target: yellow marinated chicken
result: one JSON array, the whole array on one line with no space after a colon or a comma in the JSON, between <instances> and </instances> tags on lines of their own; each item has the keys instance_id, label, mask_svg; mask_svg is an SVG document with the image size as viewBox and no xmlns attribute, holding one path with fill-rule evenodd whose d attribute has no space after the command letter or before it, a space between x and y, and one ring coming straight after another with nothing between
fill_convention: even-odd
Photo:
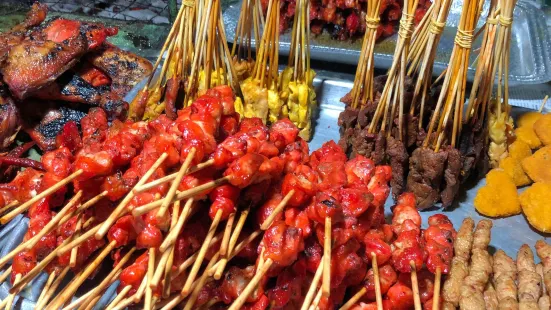
<instances>
[{"instance_id":1,"label":"yellow marinated chicken","mask_svg":"<svg viewBox=\"0 0 551 310\"><path fill-rule=\"evenodd\" d=\"M146 121L154 119L163 113L165 109L165 102L160 100L164 90L164 87L158 87L154 92L150 93L146 106L143 118Z\"/></svg>"},{"instance_id":2,"label":"yellow marinated chicken","mask_svg":"<svg viewBox=\"0 0 551 310\"><path fill-rule=\"evenodd\" d=\"M261 119L266 124L268 118L269 108L269 100L268 89L262 87L259 80L249 77L241 83L241 88L243 95L244 100L243 105L242 113L240 115L247 118L257 117Z\"/></svg>"},{"instance_id":3,"label":"yellow marinated chicken","mask_svg":"<svg viewBox=\"0 0 551 310\"><path fill-rule=\"evenodd\" d=\"M313 112L317 105L315 92L313 88L313 80L315 76L315 72L310 69L310 79L307 84L299 82L293 80L294 69L292 67L288 67L281 73L280 77L281 99L284 103L281 115L290 119L300 130L300 136L307 141L310 140L312 127L311 120Z\"/></svg>"},{"instance_id":4,"label":"yellow marinated chicken","mask_svg":"<svg viewBox=\"0 0 551 310\"><path fill-rule=\"evenodd\" d=\"M237 76L238 80L240 83L246 79L250 77L251 72L252 72L255 65L255 61L251 59L252 60L238 60L236 56L235 58L234 56L233 63Z\"/></svg>"},{"instance_id":5,"label":"yellow marinated chicken","mask_svg":"<svg viewBox=\"0 0 551 310\"><path fill-rule=\"evenodd\" d=\"M507 115L507 113L501 113L498 117L498 115L494 113L490 113L489 118L489 134L490 140L489 149L488 154L489 152L490 162L491 166L495 168L499 165L499 161L507 156L508 137L512 136L513 121L512 118Z\"/></svg>"}]
</instances>

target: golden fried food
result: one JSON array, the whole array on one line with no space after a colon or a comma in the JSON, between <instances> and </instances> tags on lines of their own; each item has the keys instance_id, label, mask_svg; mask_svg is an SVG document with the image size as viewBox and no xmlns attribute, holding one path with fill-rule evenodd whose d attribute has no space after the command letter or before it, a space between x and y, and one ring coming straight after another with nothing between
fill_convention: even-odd
<instances>
[{"instance_id":1,"label":"golden fried food","mask_svg":"<svg viewBox=\"0 0 551 310\"><path fill-rule=\"evenodd\" d=\"M528 185L532 183L532 181L524 171L519 160L511 157L507 157L499 161L499 168L503 169L510 177L514 183L518 187Z\"/></svg>"},{"instance_id":2,"label":"golden fried food","mask_svg":"<svg viewBox=\"0 0 551 310\"><path fill-rule=\"evenodd\" d=\"M493 169L486 175L486 185L479 190L474 200L474 205L477 211L482 214L489 217L499 217L515 215L520 213L521 209L518 199L517 189L514 182L504 170L500 169Z\"/></svg>"},{"instance_id":3,"label":"golden fried food","mask_svg":"<svg viewBox=\"0 0 551 310\"><path fill-rule=\"evenodd\" d=\"M551 184L538 182L534 184L521 194L519 198L522 209L530 224L541 232L547 232L551 231L551 212L549 212L549 208L551 199Z\"/></svg>"},{"instance_id":4,"label":"golden fried food","mask_svg":"<svg viewBox=\"0 0 551 310\"><path fill-rule=\"evenodd\" d=\"M261 119L265 124L267 121L269 109L268 102L268 90L260 85L260 81L256 79L250 77L241 83L241 88L243 95L244 100L243 107L243 114L240 115L243 117L250 118L257 117Z\"/></svg>"},{"instance_id":5,"label":"golden fried food","mask_svg":"<svg viewBox=\"0 0 551 310\"><path fill-rule=\"evenodd\" d=\"M544 182L551 183L551 146L546 146L536 151L533 155L526 158L521 161L522 167L528 176L535 182Z\"/></svg>"},{"instance_id":6,"label":"golden fried food","mask_svg":"<svg viewBox=\"0 0 551 310\"><path fill-rule=\"evenodd\" d=\"M545 145L551 145L551 114L546 114L541 117L534 123L533 127L534 131L544 146Z\"/></svg>"},{"instance_id":7,"label":"golden fried food","mask_svg":"<svg viewBox=\"0 0 551 310\"><path fill-rule=\"evenodd\" d=\"M492 167L497 167L500 160L508 156L507 151L508 132L507 128L512 128L512 119L507 114L503 113L499 115L490 112L488 123L489 123L489 135L490 141L488 154L490 158L490 163Z\"/></svg>"},{"instance_id":8,"label":"golden fried food","mask_svg":"<svg viewBox=\"0 0 551 310\"><path fill-rule=\"evenodd\" d=\"M523 159L532 155L532 151L528 144L520 140L516 140L516 141L509 145L508 150L509 156L519 161Z\"/></svg>"},{"instance_id":9,"label":"golden fried food","mask_svg":"<svg viewBox=\"0 0 551 310\"><path fill-rule=\"evenodd\" d=\"M522 141L529 145L530 149L535 149L539 148L542 144L541 141L536 134L533 128L529 126L523 126L521 127L520 127L515 130L515 134L518 140Z\"/></svg>"},{"instance_id":10,"label":"golden fried food","mask_svg":"<svg viewBox=\"0 0 551 310\"><path fill-rule=\"evenodd\" d=\"M534 111L530 112L528 112L523 114L518 118L517 122L517 126L520 127L528 127L532 128L534 124L542 115L542 113Z\"/></svg>"}]
</instances>

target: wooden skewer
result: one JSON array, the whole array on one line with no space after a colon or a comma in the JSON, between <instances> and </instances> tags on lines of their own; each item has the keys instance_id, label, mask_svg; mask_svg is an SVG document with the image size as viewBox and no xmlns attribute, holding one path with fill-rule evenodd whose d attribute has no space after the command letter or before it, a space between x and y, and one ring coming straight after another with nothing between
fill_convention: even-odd
<instances>
[{"instance_id":1,"label":"wooden skewer","mask_svg":"<svg viewBox=\"0 0 551 310\"><path fill-rule=\"evenodd\" d=\"M10 293L6 299L7 301L5 309L7 310L11 310L16 293ZM20 280L21 278L21 274L18 273L16 276L15 280L16 282Z\"/></svg>"},{"instance_id":2,"label":"wooden skewer","mask_svg":"<svg viewBox=\"0 0 551 310\"><path fill-rule=\"evenodd\" d=\"M164 253L173 245L174 245L178 237L178 236L182 229L184 224L191 213L194 200L193 198L189 198L186 202L182 211L178 218L177 222L173 229L169 233L163 242L160 247L160 251Z\"/></svg>"},{"instance_id":3,"label":"wooden skewer","mask_svg":"<svg viewBox=\"0 0 551 310\"><path fill-rule=\"evenodd\" d=\"M411 275L412 289L413 293L415 310L420 310L422 309L421 304L419 290L416 268L414 261L410 261L411 271Z\"/></svg>"},{"instance_id":4,"label":"wooden skewer","mask_svg":"<svg viewBox=\"0 0 551 310\"><path fill-rule=\"evenodd\" d=\"M102 296L103 291L110 285L117 280L122 270L118 270L115 274L110 273L107 277L105 277L99 285L92 289L61 310L71 310L81 305L80 309L84 308L89 309L93 308Z\"/></svg>"},{"instance_id":5,"label":"wooden skewer","mask_svg":"<svg viewBox=\"0 0 551 310\"><path fill-rule=\"evenodd\" d=\"M42 290L40 295L35 304L38 305L40 304L44 297L47 292L51 286L55 279L57 273L55 269L49 276L46 283Z\"/></svg>"},{"instance_id":6,"label":"wooden skewer","mask_svg":"<svg viewBox=\"0 0 551 310\"><path fill-rule=\"evenodd\" d=\"M350 298L339 310L347 310L351 308L359 300L367 293L367 291L365 287L362 287L359 291Z\"/></svg>"},{"instance_id":7,"label":"wooden skewer","mask_svg":"<svg viewBox=\"0 0 551 310\"><path fill-rule=\"evenodd\" d=\"M0 210L0 214L4 214L7 211L13 208L19 204L20 203L16 200L14 200L2 208Z\"/></svg>"},{"instance_id":8,"label":"wooden skewer","mask_svg":"<svg viewBox=\"0 0 551 310\"><path fill-rule=\"evenodd\" d=\"M209 262L205 269L205 270L199 279L197 284L195 285L191 295L190 296L184 308L184 310L189 310L193 309L193 305L194 306L198 296L205 284L208 277L208 271L214 264L214 262L218 260L219 254L220 253L216 253Z\"/></svg>"},{"instance_id":9,"label":"wooden skewer","mask_svg":"<svg viewBox=\"0 0 551 310\"><path fill-rule=\"evenodd\" d=\"M103 191L103 192L99 194L87 201L83 204L82 205L78 205L76 209L74 211L70 212L64 216L62 218L57 226L59 226L65 223L71 219L73 217L80 214L95 204L106 196L108 192L107 191Z\"/></svg>"},{"instance_id":10,"label":"wooden skewer","mask_svg":"<svg viewBox=\"0 0 551 310\"><path fill-rule=\"evenodd\" d=\"M547 94L544 98L540 107L538 110L539 113L543 113L542 112L548 100L549 96Z\"/></svg>"},{"instance_id":11,"label":"wooden skewer","mask_svg":"<svg viewBox=\"0 0 551 310\"><path fill-rule=\"evenodd\" d=\"M55 298L52 304L49 305L47 309L58 309L68 301L74 294L78 288L101 263L106 256L116 247L116 241L111 241L96 257L83 271L78 278L71 282L68 286L60 295L60 296Z\"/></svg>"},{"instance_id":12,"label":"wooden skewer","mask_svg":"<svg viewBox=\"0 0 551 310\"><path fill-rule=\"evenodd\" d=\"M440 300L439 302L440 297L441 281L441 271L440 267L437 267L436 271L434 289L433 299L432 310L439 310Z\"/></svg>"},{"instance_id":13,"label":"wooden skewer","mask_svg":"<svg viewBox=\"0 0 551 310\"><path fill-rule=\"evenodd\" d=\"M109 216L100 226L98 230L95 234L95 238L98 240L103 238L107 233L109 229L115 222L120 216L123 211L133 198L135 195L132 189L125 197L122 201ZM163 153L138 182L135 186L140 186L144 184L164 161L168 157L168 153Z\"/></svg>"},{"instance_id":14,"label":"wooden skewer","mask_svg":"<svg viewBox=\"0 0 551 310\"><path fill-rule=\"evenodd\" d=\"M323 272L323 265L324 257L322 257L315 274L312 280L312 282L308 290L301 307L301 310L307 310L311 304L315 296L313 295L315 294Z\"/></svg>"},{"instance_id":15,"label":"wooden skewer","mask_svg":"<svg viewBox=\"0 0 551 310\"><path fill-rule=\"evenodd\" d=\"M223 238L221 243L219 253L220 251L220 255L226 255L226 253L228 253L229 244L235 218L235 213L231 213L226 223L226 226L224 232Z\"/></svg>"},{"instance_id":16,"label":"wooden skewer","mask_svg":"<svg viewBox=\"0 0 551 310\"><path fill-rule=\"evenodd\" d=\"M181 181L188 169L191 164L191 162L194 158L196 151L195 147L192 147L179 171L178 172L160 208L157 212L157 219L161 220L166 212L169 206L172 202L172 200Z\"/></svg>"},{"instance_id":17,"label":"wooden skewer","mask_svg":"<svg viewBox=\"0 0 551 310\"><path fill-rule=\"evenodd\" d=\"M99 229L101 225L102 224L99 224L94 227L79 236L67 244L63 246L58 248L57 256L60 256L69 251L76 246L80 245L81 244L89 238L93 236Z\"/></svg>"},{"instance_id":18,"label":"wooden skewer","mask_svg":"<svg viewBox=\"0 0 551 310\"><path fill-rule=\"evenodd\" d=\"M330 297L331 265L331 218L326 216L325 221L325 226L324 249L323 272L323 277L322 288L324 297Z\"/></svg>"},{"instance_id":19,"label":"wooden skewer","mask_svg":"<svg viewBox=\"0 0 551 310\"><path fill-rule=\"evenodd\" d=\"M208 182L190 189L177 193L174 197L171 202L173 203L177 201L193 197L198 194L202 192L219 186L224 184L230 180L232 176L225 176L209 182ZM163 202L162 200L157 200L145 205L141 206L133 211L133 214L135 214L134 211L138 212L142 214L146 213L155 209L159 208Z\"/></svg>"},{"instance_id":20,"label":"wooden skewer","mask_svg":"<svg viewBox=\"0 0 551 310\"><path fill-rule=\"evenodd\" d=\"M12 270L12 266L9 266L0 277L0 284L4 282L11 274Z\"/></svg>"},{"instance_id":21,"label":"wooden skewer","mask_svg":"<svg viewBox=\"0 0 551 310\"><path fill-rule=\"evenodd\" d=\"M213 237L220 222L222 215L222 210L218 210L212 223L210 227L204 242L203 243L196 260L187 278L184 286L182 290L182 294L184 297L191 293L191 285L195 279L200 268Z\"/></svg>"},{"instance_id":22,"label":"wooden skewer","mask_svg":"<svg viewBox=\"0 0 551 310\"><path fill-rule=\"evenodd\" d=\"M53 295L70 269L70 266L68 266L64 268L60 274L48 289L39 303L36 304L35 308L38 309L44 309L45 306Z\"/></svg>"},{"instance_id":23,"label":"wooden skewer","mask_svg":"<svg viewBox=\"0 0 551 310\"><path fill-rule=\"evenodd\" d=\"M84 172L80 169L79 169L67 177L57 183L51 187L40 193L35 196L28 201L22 204L0 218L0 223L5 224L10 221L16 216L24 212L32 205L38 201L54 193L59 189L67 184L82 174Z\"/></svg>"},{"instance_id":24,"label":"wooden skewer","mask_svg":"<svg viewBox=\"0 0 551 310\"><path fill-rule=\"evenodd\" d=\"M69 267L70 265L73 269L76 265L78 252L78 246L71 250ZM79 216L77 221L75 229L74 234L77 235L79 234L82 227L83 222L81 221L83 220L82 216Z\"/></svg>"},{"instance_id":25,"label":"wooden skewer","mask_svg":"<svg viewBox=\"0 0 551 310\"><path fill-rule=\"evenodd\" d=\"M119 293L117 295L113 301L107 306L105 310L110 310L118 304L128 293L132 287L131 285L127 285L127 286L123 288L123 290Z\"/></svg>"},{"instance_id":26,"label":"wooden skewer","mask_svg":"<svg viewBox=\"0 0 551 310\"><path fill-rule=\"evenodd\" d=\"M178 173L178 172L167 175L159 179L144 184L140 186L136 186L133 190L135 194L149 190L156 187L160 185L171 181L175 179ZM201 170L214 164L214 159L210 159L189 169L184 175L190 174Z\"/></svg>"},{"instance_id":27,"label":"wooden skewer","mask_svg":"<svg viewBox=\"0 0 551 310\"><path fill-rule=\"evenodd\" d=\"M242 211L235 228L230 238L226 255L220 261L217 266L214 276L215 279L218 280L220 279L224 271L226 265L229 259L227 254L232 253L234 248L236 244L247 217L250 211L251 210L247 209Z\"/></svg>"},{"instance_id":28,"label":"wooden skewer","mask_svg":"<svg viewBox=\"0 0 551 310\"><path fill-rule=\"evenodd\" d=\"M170 279L168 275L171 271L173 263L174 245L173 243L166 251L162 252L163 253L160 259L154 274L153 278L150 283L151 289L156 289L160 282L163 275L165 279L165 287L162 288L165 292L166 286L170 287ZM174 206L171 219L170 229L173 230L177 223L179 217L180 209L180 201L174 203ZM172 255L172 261L170 258Z\"/></svg>"},{"instance_id":29,"label":"wooden skewer","mask_svg":"<svg viewBox=\"0 0 551 310\"><path fill-rule=\"evenodd\" d=\"M136 303L140 302L145 292L145 291L147 284L147 276L145 276L142 281L137 291L132 297L133 303ZM117 307L118 308L120 305L117 306Z\"/></svg>"},{"instance_id":30,"label":"wooden skewer","mask_svg":"<svg viewBox=\"0 0 551 310\"><path fill-rule=\"evenodd\" d=\"M279 215L284 209L288 202L292 197L294 195L295 191L294 189L291 189L285 196L282 200L276 207L265 221L262 223L261 228L263 230L267 230L271 225L275 219L277 215Z\"/></svg>"},{"instance_id":31,"label":"wooden skewer","mask_svg":"<svg viewBox=\"0 0 551 310\"><path fill-rule=\"evenodd\" d=\"M377 258L376 254L372 252L371 254L372 258L372 266L374 274L374 280L376 297L377 309L379 310L383 310L382 297L380 282L379 270L378 265Z\"/></svg>"},{"instance_id":32,"label":"wooden skewer","mask_svg":"<svg viewBox=\"0 0 551 310\"><path fill-rule=\"evenodd\" d=\"M199 250L185 260L176 270L176 271L172 272L171 276L171 280L173 280L177 277L188 268L193 265L197 258L199 254ZM214 237L210 243L209 249L213 244L215 244L222 238L222 234L220 233Z\"/></svg>"},{"instance_id":33,"label":"wooden skewer","mask_svg":"<svg viewBox=\"0 0 551 310\"><path fill-rule=\"evenodd\" d=\"M309 309L310 310L317 310L318 308L318 306L322 296L322 291L323 291L321 287L320 287L316 295L312 304Z\"/></svg>"},{"instance_id":34,"label":"wooden skewer","mask_svg":"<svg viewBox=\"0 0 551 310\"><path fill-rule=\"evenodd\" d=\"M129 296L129 297L122 300L116 305L111 309L113 310L120 310L124 309L130 305L137 302L135 300L138 293L133 294L135 295ZM146 283L147 282L143 281L142 283ZM145 279L146 281L146 277L144 277L144 281ZM138 302L141 298L141 297L138 300Z\"/></svg>"},{"instance_id":35,"label":"wooden skewer","mask_svg":"<svg viewBox=\"0 0 551 310\"><path fill-rule=\"evenodd\" d=\"M152 308L152 302L153 292L151 287L150 284L153 278L155 265L155 248L150 248L149 251L149 257L147 273L147 282L145 294L144 310L151 310Z\"/></svg>"},{"instance_id":36,"label":"wooden skewer","mask_svg":"<svg viewBox=\"0 0 551 310\"><path fill-rule=\"evenodd\" d=\"M267 272L273 263L272 259L268 258L265 262L261 270L257 270L256 274L254 276L239 296L231 305L228 310L237 310L242 308L246 301L248 297L256 288L258 284Z\"/></svg>"}]
</instances>

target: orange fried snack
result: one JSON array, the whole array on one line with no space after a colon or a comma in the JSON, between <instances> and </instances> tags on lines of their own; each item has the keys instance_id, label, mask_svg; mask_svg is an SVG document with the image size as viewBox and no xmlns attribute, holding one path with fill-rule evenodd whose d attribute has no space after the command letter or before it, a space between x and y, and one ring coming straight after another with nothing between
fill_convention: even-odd
<instances>
[{"instance_id":1,"label":"orange fried snack","mask_svg":"<svg viewBox=\"0 0 551 310\"><path fill-rule=\"evenodd\" d=\"M521 165L520 161L512 157L507 157L499 161L499 168L503 169L510 177L514 183L518 187L528 185L532 183L532 181L524 171Z\"/></svg>"},{"instance_id":2,"label":"orange fried snack","mask_svg":"<svg viewBox=\"0 0 551 310\"><path fill-rule=\"evenodd\" d=\"M492 169L486 176L486 185L479 190L474 200L474 205L477 211L483 215L490 217L503 217L518 214L521 212L521 208L518 199L517 189L514 182L504 170L500 169Z\"/></svg>"},{"instance_id":3,"label":"orange fried snack","mask_svg":"<svg viewBox=\"0 0 551 310\"><path fill-rule=\"evenodd\" d=\"M547 146L551 144L551 114L545 114L536 121L533 126L534 131L542 143L542 144Z\"/></svg>"},{"instance_id":4,"label":"orange fried snack","mask_svg":"<svg viewBox=\"0 0 551 310\"><path fill-rule=\"evenodd\" d=\"M542 113L534 111L533 111L522 114L518 119L517 122L517 127L524 127L524 126L532 128L534 124L542 115Z\"/></svg>"},{"instance_id":5,"label":"orange fried snack","mask_svg":"<svg viewBox=\"0 0 551 310\"><path fill-rule=\"evenodd\" d=\"M509 156L519 161L523 160L523 159L532 155L532 151L529 145L521 140L517 140L508 146L508 150Z\"/></svg>"},{"instance_id":6,"label":"orange fried snack","mask_svg":"<svg viewBox=\"0 0 551 310\"><path fill-rule=\"evenodd\" d=\"M551 231L551 212L549 212L549 208L551 200L551 184L547 183L539 182L535 183L520 195L519 198L522 209L528 220L528 221L533 227L542 232L547 232Z\"/></svg>"},{"instance_id":7,"label":"orange fried snack","mask_svg":"<svg viewBox=\"0 0 551 310\"><path fill-rule=\"evenodd\" d=\"M530 148L533 149L539 148L542 144L540 140L531 126L522 126L516 129L515 130L515 134L518 140L522 141L529 145Z\"/></svg>"},{"instance_id":8,"label":"orange fried snack","mask_svg":"<svg viewBox=\"0 0 551 310\"><path fill-rule=\"evenodd\" d=\"M535 182L542 182L551 183L551 145L542 148L537 151L532 155L522 160L521 163L522 167L528 176Z\"/></svg>"}]
</instances>

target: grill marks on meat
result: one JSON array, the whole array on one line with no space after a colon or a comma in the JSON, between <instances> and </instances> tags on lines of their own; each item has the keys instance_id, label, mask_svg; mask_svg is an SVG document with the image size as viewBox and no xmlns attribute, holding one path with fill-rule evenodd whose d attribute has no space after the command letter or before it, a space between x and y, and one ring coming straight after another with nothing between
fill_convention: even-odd
<instances>
[{"instance_id":1,"label":"grill marks on meat","mask_svg":"<svg viewBox=\"0 0 551 310\"><path fill-rule=\"evenodd\" d=\"M19 108L23 122L22 127L43 151L49 151L56 148L56 137L60 132L65 124L71 120L80 125L80 121L87 113L65 106L61 106L57 103L51 102L21 102ZM24 109L28 105L33 105L33 109Z\"/></svg>"},{"instance_id":2,"label":"grill marks on meat","mask_svg":"<svg viewBox=\"0 0 551 310\"><path fill-rule=\"evenodd\" d=\"M17 108L12 99L13 98L8 97L4 98L0 96L0 151L6 150L14 140L20 128L20 117L19 112Z\"/></svg>"},{"instance_id":3,"label":"grill marks on meat","mask_svg":"<svg viewBox=\"0 0 551 310\"><path fill-rule=\"evenodd\" d=\"M458 149L450 147L446 147L445 151L448 155L446 164L444 172L444 187L441 193L442 208L450 207L459 189L460 181L460 175L462 167L463 162L462 157Z\"/></svg>"},{"instance_id":4,"label":"grill marks on meat","mask_svg":"<svg viewBox=\"0 0 551 310\"><path fill-rule=\"evenodd\" d=\"M459 150L464 159L461 174L461 182L463 183L469 179L472 171L477 170L479 176L486 174L489 169L487 157L487 148L488 132L484 125L482 120L478 119L473 123L464 124L463 126L461 135L459 141Z\"/></svg>"},{"instance_id":5,"label":"grill marks on meat","mask_svg":"<svg viewBox=\"0 0 551 310\"><path fill-rule=\"evenodd\" d=\"M64 74L44 90L37 94L37 98L48 100L58 100L78 103L82 103L102 107L110 117L115 117L120 118L124 117L128 108L128 104L119 97L116 93L112 92L109 86L104 86L94 87L75 72L70 71Z\"/></svg>"},{"instance_id":6,"label":"grill marks on meat","mask_svg":"<svg viewBox=\"0 0 551 310\"><path fill-rule=\"evenodd\" d=\"M405 188L406 184L406 178L407 170L409 159L409 155L405 146L403 142L399 140L392 137L388 137L387 144L386 153L389 157L390 161L390 165L392 169L392 177L390 182L392 189L392 194L395 201L401 193L402 194Z\"/></svg>"},{"instance_id":7,"label":"grill marks on meat","mask_svg":"<svg viewBox=\"0 0 551 310\"><path fill-rule=\"evenodd\" d=\"M448 153L444 151L435 152L431 149L420 147L413 152L410 159L409 172L406 185L407 191L413 192L416 197L417 209L425 209L433 206L440 199L440 189L442 184L444 172L444 168L448 157Z\"/></svg>"},{"instance_id":8,"label":"grill marks on meat","mask_svg":"<svg viewBox=\"0 0 551 310\"><path fill-rule=\"evenodd\" d=\"M151 63L147 60L132 53L122 50L117 47L107 43L103 43L105 44L97 51L91 54L86 57L88 61L108 75L112 81L111 87L112 91L122 98L137 84L151 73L153 68Z\"/></svg>"}]
</instances>

